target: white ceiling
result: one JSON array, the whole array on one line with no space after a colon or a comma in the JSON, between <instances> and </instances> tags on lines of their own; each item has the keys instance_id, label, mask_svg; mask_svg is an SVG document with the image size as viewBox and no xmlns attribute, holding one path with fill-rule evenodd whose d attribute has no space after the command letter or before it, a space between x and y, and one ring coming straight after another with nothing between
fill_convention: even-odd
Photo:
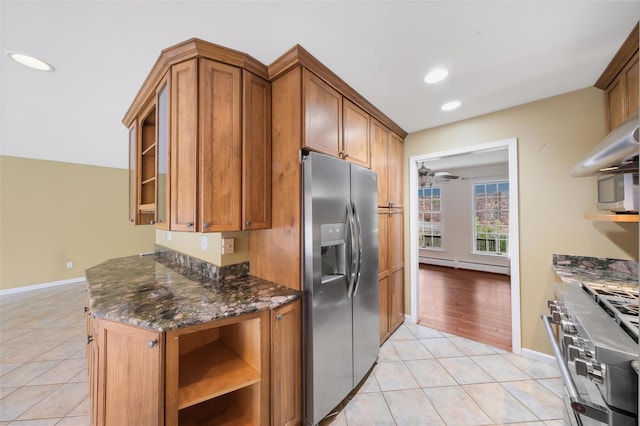
<instances>
[{"instance_id":1,"label":"white ceiling","mask_svg":"<svg viewBox=\"0 0 640 426\"><path fill-rule=\"evenodd\" d=\"M327 2L219 1L0 1L0 47L2 51L0 154L126 168L127 164L126 130L120 121L162 49L193 36L245 52L267 65L298 42L409 133L559 94L592 86L640 17L640 1L618 1L374 1ZM6 57L9 50L34 54L56 66L54 73L41 73L20 67ZM423 84L424 74L434 66L447 66L450 78L436 87ZM458 98L463 104L457 111L445 113L439 109L442 102Z\"/></svg>"}]
</instances>

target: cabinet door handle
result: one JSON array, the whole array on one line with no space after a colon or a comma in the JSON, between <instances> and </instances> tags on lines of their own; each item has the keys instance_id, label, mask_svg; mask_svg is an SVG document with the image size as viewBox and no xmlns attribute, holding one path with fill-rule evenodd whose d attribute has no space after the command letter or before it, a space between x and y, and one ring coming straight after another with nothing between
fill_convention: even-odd
<instances>
[{"instance_id":1,"label":"cabinet door handle","mask_svg":"<svg viewBox=\"0 0 640 426\"><path fill-rule=\"evenodd\" d=\"M84 313L86 313L90 310L89 309L86 305L83 310Z\"/></svg>"},{"instance_id":2,"label":"cabinet door handle","mask_svg":"<svg viewBox=\"0 0 640 426\"><path fill-rule=\"evenodd\" d=\"M281 314L277 314L276 316L276 320L279 321L282 319L282 315Z\"/></svg>"},{"instance_id":3,"label":"cabinet door handle","mask_svg":"<svg viewBox=\"0 0 640 426\"><path fill-rule=\"evenodd\" d=\"M250 226L252 225L252 221L251 220L247 220L246 222L246 226Z\"/></svg>"},{"instance_id":4,"label":"cabinet door handle","mask_svg":"<svg viewBox=\"0 0 640 426\"><path fill-rule=\"evenodd\" d=\"M205 228L207 228L211 225L208 223L204 223L203 226Z\"/></svg>"},{"instance_id":5,"label":"cabinet door handle","mask_svg":"<svg viewBox=\"0 0 640 426\"><path fill-rule=\"evenodd\" d=\"M148 345L149 348L153 348L158 342L158 340L151 340L153 341L149 341L147 345Z\"/></svg>"},{"instance_id":6,"label":"cabinet door handle","mask_svg":"<svg viewBox=\"0 0 640 426\"><path fill-rule=\"evenodd\" d=\"M193 227L193 222L188 222L187 224L186 222L186 227L191 228L189 227Z\"/></svg>"},{"instance_id":7,"label":"cabinet door handle","mask_svg":"<svg viewBox=\"0 0 640 426\"><path fill-rule=\"evenodd\" d=\"M91 343L93 340L93 336L89 335L87 335L87 345Z\"/></svg>"}]
</instances>

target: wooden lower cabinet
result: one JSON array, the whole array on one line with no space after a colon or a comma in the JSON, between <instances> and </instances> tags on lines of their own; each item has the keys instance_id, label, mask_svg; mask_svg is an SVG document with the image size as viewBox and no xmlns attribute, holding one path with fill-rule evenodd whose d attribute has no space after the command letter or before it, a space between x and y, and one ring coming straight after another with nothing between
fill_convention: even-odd
<instances>
[{"instance_id":1,"label":"wooden lower cabinet","mask_svg":"<svg viewBox=\"0 0 640 426\"><path fill-rule=\"evenodd\" d=\"M271 312L271 375L272 379L271 388L272 425L282 425L293 426L301 423L302 405L302 386L301 379L302 375L301 332L301 303L298 299Z\"/></svg>"},{"instance_id":2,"label":"wooden lower cabinet","mask_svg":"<svg viewBox=\"0 0 640 426\"><path fill-rule=\"evenodd\" d=\"M164 347L163 334L106 320L98 320L98 360L94 378L97 382L97 406L94 418L97 425L163 425L163 379L162 354Z\"/></svg>"},{"instance_id":3,"label":"wooden lower cabinet","mask_svg":"<svg viewBox=\"0 0 640 426\"><path fill-rule=\"evenodd\" d=\"M384 277L379 279L380 305L380 342L381 344L404 322L404 269L402 268Z\"/></svg>"},{"instance_id":4,"label":"wooden lower cabinet","mask_svg":"<svg viewBox=\"0 0 640 426\"><path fill-rule=\"evenodd\" d=\"M87 356L92 425L292 425L301 423L301 301L297 300L271 311L264 311L165 332L156 332L106 320L89 318L87 324L89 337L95 334L98 338L88 339Z\"/></svg>"},{"instance_id":5,"label":"wooden lower cabinet","mask_svg":"<svg viewBox=\"0 0 640 426\"><path fill-rule=\"evenodd\" d=\"M379 278L379 307L380 329L380 341L381 345L390 336L389 309L389 276L384 276L383 278Z\"/></svg>"},{"instance_id":6,"label":"wooden lower cabinet","mask_svg":"<svg viewBox=\"0 0 640 426\"><path fill-rule=\"evenodd\" d=\"M388 291L389 297L389 325L390 333L392 333L404 322L404 268L400 268L390 274L389 281L389 287Z\"/></svg>"}]
</instances>

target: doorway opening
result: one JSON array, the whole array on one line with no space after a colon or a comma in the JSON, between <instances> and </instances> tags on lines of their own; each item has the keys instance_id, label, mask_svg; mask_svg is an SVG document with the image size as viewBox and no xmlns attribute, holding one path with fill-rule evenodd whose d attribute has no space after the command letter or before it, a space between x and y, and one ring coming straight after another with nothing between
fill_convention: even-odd
<instances>
[{"instance_id":1,"label":"doorway opening","mask_svg":"<svg viewBox=\"0 0 640 426\"><path fill-rule=\"evenodd\" d=\"M475 305L462 308L468 317L472 309L480 314L466 325L462 322L455 327L443 331L480 341L481 337L474 338L470 324L475 323L478 330L483 322L487 325L494 320L496 307L491 305L494 299L478 295L478 291L499 291L502 302L500 315L507 324L495 327L494 336L500 338L492 345L521 354L519 266L517 139L505 140L410 157L409 245L411 276L411 320L415 323L422 322L429 326L427 319L452 304L475 300ZM449 287L449 293L432 293L421 284L421 280L431 280L436 287L438 280L443 289ZM484 201L485 192L491 192L492 199L508 198L507 208ZM486 205L495 206L496 212L484 212ZM491 282L494 289L486 287ZM482 311L489 313L483 318Z\"/></svg>"}]
</instances>

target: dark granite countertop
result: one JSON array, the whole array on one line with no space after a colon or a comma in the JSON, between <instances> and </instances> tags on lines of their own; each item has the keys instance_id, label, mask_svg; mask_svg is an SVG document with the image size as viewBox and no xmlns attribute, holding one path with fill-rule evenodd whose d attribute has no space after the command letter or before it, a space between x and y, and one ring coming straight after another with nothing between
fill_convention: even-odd
<instances>
[{"instance_id":1,"label":"dark granite countertop","mask_svg":"<svg viewBox=\"0 0 640 426\"><path fill-rule=\"evenodd\" d=\"M638 262L630 260L600 258L554 254L552 268L562 281L568 283L589 283L638 288L639 278Z\"/></svg>"},{"instance_id":2,"label":"dark granite countertop","mask_svg":"<svg viewBox=\"0 0 640 426\"><path fill-rule=\"evenodd\" d=\"M86 275L88 286L89 308L96 317L158 331L166 331L274 308L300 297L302 292L246 274L230 275L215 279L167 256L156 255L132 256L109 260L87 270Z\"/></svg>"}]
</instances>

